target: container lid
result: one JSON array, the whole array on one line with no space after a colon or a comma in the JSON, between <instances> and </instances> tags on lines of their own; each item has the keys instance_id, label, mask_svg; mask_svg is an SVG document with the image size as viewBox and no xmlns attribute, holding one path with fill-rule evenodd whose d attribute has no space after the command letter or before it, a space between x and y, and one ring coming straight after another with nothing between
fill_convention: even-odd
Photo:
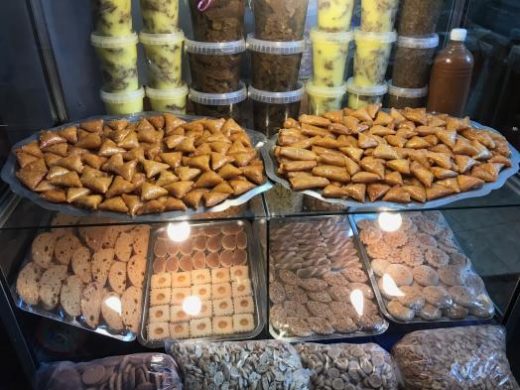
<instances>
[{"instance_id":1,"label":"container lid","mask_svg":"<svg viewBox=\"0 0 520 390\"><path fill-rule=\"evenodd\" d=\"M182 97L188 95L188 88L186 84L184 84L178 88L168 89L154 89L146 86L146 96L153 99L168 99Z\"/></svg>"},{"instance_id":2,"label":"container lid","mask_svg":"<svg viewBox=\"0 0 520 390\"><path fill-rule=\"evenodd\" d=\"M252 51L270 54L286 55L297 54L302 53L305 49L305 40L293 41L271 41L261 40L254 37L253 34L249 34L247 38L247 48Z\"/></svg>"},{"instance_id":3,"label":"container lid","mask_svg":"<svg viewBox=\"0 0 520 390\"><path fill-rule=\"evenodd\" d=\"M92 33L90 37L91 43L93 46L101 48L118 48L132 44L137 44L138 40L137 35L134 31L134 33L128 35L122 36L110 37L99 35Z\"/></svg>"},{"instance_id":4,"label":"container lid","mask_svg":"<svg viewBox=\"0 0 520 390\"><path fill-rule=\"evenodd\" d=\"M381 84L367 87L361 87L354 84L353 78L349 78L346 84L346 88L349 93L365 96L380 96L386 94L388 90L388 87L386 83Z\"/></svg>"},{"instance_id":5,"label":"container lid","mask_svg":"<svg viewBox=\"0 0 520 390\"><path fill-rule=\"evenodd\" d=\"M241 102L247 98L247 90L244 84L241 82L241 88L237 91L226 93L207 93L194 90L190 88L189 95L189 99L194 102L199 104L210 105L226 105L235 104Z\"/></svg>"},{"instance_id":6,"label":"container lid","mask_svg":"<svg viewBox=\"0 0 520 390\"><path fill-rule=\"evenodd\" d=\"M108 92L101 90L100 95L103 102L111 104L115 104L124 103L135 100L139 99L143 99L145 95L145 90L141 87L140 89L134 91L114 92Z\"/></svg>"},{"instance_id":7,"label":"container lid","mask_svg":"<svg viewBox=\"0 0 520 390\"><path fill-rule=\"evenodd\" d=\"M244 38L236 41L218 42L202 42L185 39L185 48L188 53L208 55L229 55L244 52L246 48L246 44Z\"/></svg>"},{"instance_id":8,"label":"container lid","mask_svg":"<svg viewBox=\"0 0 520 390\"><path fill-rule=\"evenodd\" d=\"M402 47L408 48L427 49L434 48L438 46L439 42L439 37L437 34L434 34L424 37L398 36L397 41L397 46Z\"/></svg>"},{"instance_id":9,"label":"container lid","mask_svg":"<svg viewBox=\"0 0 520 390\"><path fill-rule=\"evenodd\" d=\"M399 97L410 98L418 98L425 97L428 92L428 86L421 88L407 88L397 87L392 85L392 80L388 80L388 93L395 96Z\"/></svg>"},{"instance_id":10,"label":"container lid","mask_svg":"<svg viewBox=\"0 0 520 390\"><path fill-rule=\"evenodd\" d=\"M392 43L396 41L397 35L396 31L388 32L366 32L356 29L354 32L354 37L357 41L358 39L365 40L370 40L377 41L383 43Z\"/></svg>"},{"instance_id":11,"label":"container lid","mask_svg":"<svg viewBox=\"0 0 520 390\"><path fill-rule=\"evenodd\" d=\"M353 39L353 35L352 31L331 32L323 31L313 28L310 32L310 36L311 40L316 41L324 41L338 43L348 43Z\"/></svg>"},{"instance_id":12,"label":"container lid","mask_svg":"<svg viewBox=\"0 0 520 390\"><path fill-rule=\"evenodd\" d=\"M248 92L249 96L252 100L264 103L277 104L285 104L297 102L301 100L304 94L304 87L302 83L298 83L298 89L290 91L284 92L273 92L261 90L255 88L249 85Z\"/></svg>"},{"instance_id":13,"label":"container lid","mask_svg":"<svg viewBox=\"0 0 520 390\"><path fill-rule=\"evenodd\" d=\"M346 84L337 87L333 87L319 86L315 85L312 80L306 83L306 90L310 95L324 97L336 98L345 94L346 90Z\"/></svg>"},{"instance_id":14,"label":"container lid","mask_svg":"<svg viewBox=\"0 0 520 390\"><path fill-rule=\"evenodd\" d=\"M163 34L153 34L142 32L139 33L139 38L140 42L146 45L156 45L175 44L184 41L184 35L182 31L177 31L173 33Z\"/></svg>"},{"instance_id":15,"label":"container lid","mask_svg":"<svg viewBox=\"0 0 520 390\"><path fill-rule=\"evenodd\" d=\"M467 36L467 30L462 28L455 28L451 30L450 35L450 40L457 41L465 41Z\"/></svg>"}]
</instances>

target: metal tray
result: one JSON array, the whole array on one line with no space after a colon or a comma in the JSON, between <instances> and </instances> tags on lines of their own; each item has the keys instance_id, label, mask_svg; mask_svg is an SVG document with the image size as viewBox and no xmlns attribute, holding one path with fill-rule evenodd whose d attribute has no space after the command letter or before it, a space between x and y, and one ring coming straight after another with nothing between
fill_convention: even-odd
<instances>
[{"instance_id":1,"label":"metal tray","mask_svg":"<svg viewBox=\"0 0 520 390\"><path fill-rule=\"evenodd\" d=\"M252 234L252 230L250 224L246 221L222 222L190 223L190 227L203 227L207 226L216 227L232 224L243 223L247 237L247 248L248 258L247 265L249 266L251 283L253 292L253 300L255 307L254 320L255 318L255 328L249 332L244 332L225 335L215 335L197 338L153 340L148 340L147 329L147 325L150 303L151 278L153 274L153 248L158 236L166 229L166 225L151 232L150 243L148 251L148 262L144 285L143 307L141 313L140 331L137 337L139 343L148 348L164 348L166 342L173 340L179 342L206 341L210 342L215 341L234 341L251 339L257 336L263 330L265 323L265 299L267 294L266 289L264 262L263 262L257 243Z\"/></svg>"},{"instance_id":2,"label":"metal tray","mask_svg":"<svg viewBox=\"0 0 520 390\"><path fill-rule=\"evenodd\" d=\"M370 332L360 330L350 333L334 333L330 335L320 335L316 334L308 337L300 337L296 336L288 337L281 336L277 330L272 325L269 320L269 333L273 338L293 343L298 342L326 341L329 340L347 340L375 336L380 335L387 331L389 324L383 316L381 316L383 323L381 328L376 331ZM345 222L349 224L349 230L348 235L350 236L357 251L358 257L364 271L369 274L365 263L362 258L358 243L353 237L354 233L350 220L343 216L337 216L331 218L337 218L339 222ZM283 223L288 223L287 220L292 220L295 222L299 222L314 221L322 219L329 219L332 217L314 216L307 217L293 217L285 218ZM377 297L376 293L369 277L369 281L364 283L374 292L374 296ZM272 305L268 296L267 302L269 306L269 311ZM375 302L376 298L370 300Z\"/></svg>"},{"instance_id":3,"label":"metal tray","mask_svg":"<svg viewBox=\"0 0 520 390\"><path fill-rule=\"evenodd\" d=\"M24 186L18 179L15 174L17 169L17 162L14 153L10 153L2 169L0 176L10 187L11 191L20 196L29 200L42 208L67 214L77 216L96 216L110 218L121 221L162 221L166 219L173 219L190 215L209 212L218 212L223 211L231 207L238 206L246 203L255 196L271 189L273 185L268 179L262 184L243 194L238 197L227 200L213 207L209 208L202 207L196 210L189 208L185 211L172 211L155 214L148 214L136 216L131 216L127 214L107 211L91 211L66 204L53 203L45 200L36 193ZM156 115L163 114L159 112L144 112L137 115L123 116L99 116L91 117L78 121L65 124L47 130L56 131L72 125L77 125L81 122L93 119L115 120L116 119L127 119L132 122L144 116ZM267 141L266 137L261 133L253 130L245 129L256 149L262 150ZM39 134L36 133L12 146L12 150L38 139ZM187 120L194 120L203 118L199 116L177 115L180 118ZM259 153L260 156L264 157L264 153ZM264 160L264 166L268 162Z\"/></svg>"},{"instance_id":4,"label":"metal tray","mask_svg":"<svg viewBox=\"0 0 520 390\"><path fill-rule=\"evenodd\" d=\"M357 222L363 220L373 220L377 218L377 214L357 214L348 216L357 242L361 257L367 270L378 304L380 310L385 316L387 318L396 323L403 324L432 324L439 323L443 324L454 323L461 325L467 324L484 323L491 322L494 316L494 314L488 318L478 317L470 315L460 320L448 318L444 316L437 320L428 321L416 316L410 321L403 321L392 316L388 311L386 307L386 298L383 297L379 288L377 277L374 273L370 263L370 259L364 245L361 241L357 227ZM456 240L457 245L462 253L462 248ZM497 306L493 303L495 309L495 313L497 313ZM445 219L446 225L449 229L449 225ZM471 265L471 269L478 275L475 271ZM488 293L488 297L491 299Z\"/></svg>"},{"instance_id":5,"label":"metal tray","mask_svg":"<svg viewBox=\"0 0 520 390\"><path fill-rule=\"evenodd\" d=\"M413 210L433 209L466 199L482 197L487 195L492 191L500 188L505 184L507 180L518 172L520 161L520 154L516 148L509 144L511 155L511 167L502 170L496 182L490 183L485 183L481 188L474 190L448 196L423 203L415 202L405 203L407 204L393 202L381 201L371 202L367 201L363 203L350 199L343 199L323 197L320 191L314 190L297 191L299 192L318 199L322 201L343 206L353 211L363 212L367 212L380 209ZM277 142L277 134L267 141L267 145L260 150L263 154L267 176L273 181L282 185L287 189L292 190L289 181L277 174L278 165L273 152ZM496 130L472 121L472 125L476 128L499 133Z\"/></svg>"}]
</instances>

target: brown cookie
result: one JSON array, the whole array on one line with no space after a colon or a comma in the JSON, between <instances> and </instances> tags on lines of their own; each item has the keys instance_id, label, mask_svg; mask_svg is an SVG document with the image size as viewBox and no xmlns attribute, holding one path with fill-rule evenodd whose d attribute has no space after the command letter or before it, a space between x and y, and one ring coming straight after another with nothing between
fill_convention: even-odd
<instances>
[{"instance_id":1,"label":"brown cookie","mask_svg":"<svg viewBox=\"0 0 520 390\"><path fill-rule=\"evenodd\" d=\"M127 263L119 261L114 261L110 268L108 279L110 287L117 293L121 294L125 291L126 287L127 271L126 273Z\"/></svg>"},{"instance_id":2,"label":"brown cookie","mask_svg":"<svg viewBox=\"0 0 520 390\"><path fill-rule=\"evenodd\" d=\"M134 286L130 286L123 294L121 299L122 303L122 311L123 325L136 334L139 328L139 323L141 312L141 305L142 297L141 290Z\"/></svg>"},{"instance_id":3,"label":"brown cookie","mask_svg":"<svg viewBox=\"0 0 520 390\"><path fill-rule=\"evenodd\" d=\"M31 253L33 261L38 265L44 268L48 268L52 260L57 239L57 235L50 233L41 233L33 240L31 249Z\"/></svg>"},{"instance_id":4,"label":"brown cookie","mask_svg":"<svg viewBox=\"0 0 520 390\"><path fill-rule=\"evenodd\" d=\"M37 305L39 297L38 284L44 270L43 268L33 262L30 262L24 266L18 275L16 283L17 292L20 297L26 304L31 305Z\"/></svg>"},{"instance_id":5,"label":"brown cookie","mask_svg":"<svg viewBox=\"0 0 520 390\"><path fill-rule=\"evenodd\" d=\"M108 248L104 249L101 249L93 254L91 264L92 268L93 280L104 285L105 285L109 274L110 268L114 260L114 249Z\"/></svg>"},{"instance_id":6,"label":"brown cookie","mask_svg":"<svg viewBox=\"0 0 520 390\"><path fill-rule=\"evenodd\" d=\"M77 237L73 234L67 233L58 238L55 245L54 255L57 261L62 264L67 265L70 263L72 256L76 249L81 248L81 243Z\"/></svg>"},{"instance_id":7,"label":"brown cookie","mask_svg":"<svg viewBox=\"0 0 520 390\"><path fill-rule=\"evenodd\" d=\"M391 264L385 269L385 273L389 275L395 282L399 286L408 285L412 284L413 280L413 276L411 271L409 267L399 264Z\"/></svg>"},{"instance_id":8,"label":"brown cookie","mask_svg":"<svg viewBox=\"0 0 520 390\"><path fill-rule=\"evenodd\" d=\"M466 268L461 266L455 266L448 265L438 269L438 273L441 281L448 286L452 286L463 285L467 274L468 273Z\"/></svg>"},{"instance_id":9,"label":"brown cookie","mask_svg":"<svg viewBox=\"0 0 520 390\"><path fill-rule=\"evenodd\" d=\"M419 265L421 266L414 267L412 273L413 271L413 277L416 283L422 286L436 286L439 282L439 275L432 267L424 265Z\"/></svg>"},{"instance_id":10,"label":"brown cookie","mask_svg":"<svg viewBox=\"0 0 520 390\"><path fill-rule=\"evenodd\" d=\"M71 263L73 272L81 278L82 282L86 283L90 283L92 280L91 257L90 251L87 247L81 246L76 249L72 255Z\"/></svg>"},{"instance_id":11,"label":"brown cookie","mask_svg":"<svg viewBox=\"0 0 520 390\"><path fill-rule=\"evenodd\" d=\"M403 321L409 321L413 319L415 315L414 311L403 305L397 300L393 300L388 302L386 306L388 311L392 316L398 320Z\"/></svg>"},{"instance_id":12,"label":"brown cookie","mask_svg":"<svg viewBox=\"0 0 520 390\"><path fill-rule=\"evenodd\" d=\"M101 313L104 320L111 330L118 332L123 331L123 325L121 311L121 305L122 307L121 299L119 295L115 293L107 293L103 298L101 306Z\"/></svg>"},{"instance_id":13,"label":"brown cookie","mask_svg":"<svg viewBox=\"0 0 520 390\"><path fill-rule=\"evenodd\" d=\"M138 255L133 255L129 261L127 266L127 270L128 278L132 284L137 287L141 287L143 283L144 279L146 264L146 260L144 256Z\"/></svg>"},{"instance_id":14,"label":"brown cookie","mask_svg":"<svg viewBox=\"0 0 520 390\"><path fill-rule=\"evenodd\" d=\"M103 241L108 227L98 226L96 227L79 227L79 233L89 248L94 251L99 251L102 247Z\"/></svg>"},{"instance_id":15,"label":"brown cookie","mask_svg":"<svg viewBox=\"0 0 520 390\"><path fill-rule=\"evenodd\" d=\"M124 262L128 262L132 254L133 234L126 232L121 232L115 243L115 255L119 260Z\"/></svg>"},{"instance_id":16,"label":"brown cookie","mask_svg":"<svg viewBox=\"0 0 520 390\"><path fill-rule=\"evenodd\" d=\"M80 277L76 275L70 275L64 282L61 289L60 298L60 303L65 312L70 316L73 317L79 316L81 313L81 308L80 304L81 298L81 293L83 289L83 285L82 281Z\"/></svg>"},{"instance_id":17,"label":"brown cookie","mask_svg":"<svg viewBox=\"0 0 520 390\"><path fill-rule=\"evenodd\" d=\"M45 309L50 310L54 309L58 304L60 292L63 280L67 277L67 267L64 265L53 265L55 264L49 266L49 267L42 275L39 282L39 297Z\"/></svg>"},{"instance_id":18,"label":"brown cookie","mask_svg":"<svg viewBox=\"0 0 520 390\"><path fill-rule=\"evenodd\" d=\"M104 366L99 364L89 364L83 372L81 377L82 381L85 385L90 386L101 384L104 380L106 372Z\"/></svg>"},{"instance_id":19,"label":"brown cookie","mask_svg":"<svg viewBox=\"0 0 520 390\"><path fill-rule=\"evenodd\" d=\"M92 328L98 327L101 308L101 304L104 293L104 289L102 284L93 282L86 286L83 290L81 297L81 310L82 316L87 325Z\"/></svg>"},{"instance_id":20,"label":"brown cookie","mask_svg":"<svg viewBox=\"0 0 520 390\"><path fill-rule=\"evenodd\" d=\"M150 232L150 227L147 225L139 225L134 228L132 232L134 237L132 246L135 253L142 256L146 256L148 249L149 238Z\"/></svg>"}]
</instances>

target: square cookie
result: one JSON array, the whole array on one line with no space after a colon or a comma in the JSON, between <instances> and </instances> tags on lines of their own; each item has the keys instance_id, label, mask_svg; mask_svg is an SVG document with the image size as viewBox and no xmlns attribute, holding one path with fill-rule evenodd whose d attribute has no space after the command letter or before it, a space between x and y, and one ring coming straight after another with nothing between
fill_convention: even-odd
<instances>
[{"instance_id":1,"label":"square cookie","mask_svg":"<svg viewBox=\"0 0 520 390\"><path fill-rule=\"evenodd\" d=\"M189 322L177 322L179 323L174 323L169 325L170 333L170 337L176 339L182 339L189 338L190 336L190 326Z\"/></svg>"},{"instance_id":2,"label":"square cookie","mask_svg":"<svg viewBox=\"0 0 520 390\"><path fill-rule=\"evenodd\" d=\"M212 296L214 300L216 299L220 299L227 298L231 297L231 287L230 283L219 283L217 284L213 284L212 287Z\"/></svg>"},{"instance_id":3,"label":"square cookie","mask_svg":"<svg viewBox=\"0 0 520 390\"><path fill-rule=\"evenodd\" d=\"M182 305L183 302L185 298L191 295L191 289L190 287L187 287L183 288L172 288L171 291L171 298L170 303L173 305Z\"/></svg>"},{"instance_id":4,"label":"square cookie","mask_svg":"<svg viewBox=\"0 0 520 390\"><path fill-rule=\"evenodd\" d=\"M191 272L191 280L193 284L194 285L207 284L211 283L211 279L210 270L208 269L201 269L199 270L195 270Z\"/></svg>"},{"instance_id":5,"label":"square cookie","mask_svg":"<svg viewBox=\"0 0 520 390\"><path fill-rule=\"evenodd\" d=\"M236 314L234 315L233 316L233 328L234 332L243 332L252 331L254 328L254 319L252 314Z\"/></svg>"},{"instance_id":6,"label":"square cookie","mask_svg":"<svg viewBox=\"0 0 520 390\"><path fill-rule=\"evenodd\" d=\"M151 279L151 283L152 289L166 288L170 288L171 286L171 274L166 272L162 273L158 274L152 275Z\"/></svg>"},{"instance_id":7,"label":"square cookie","mask_svg":"<svg viewBox=\"0 0 520 390\"><path fill-rule=\"evenodd\" d=\"M239 314L250 313L254 313L254 305L253 298L250 296L245 296L243 297L237 297L233 298L233 304L235 313Z\"/></svg>"},{"instance_id":8,"label":"square cookie","mask_svg":"<svg viewBox=\"0 0 520 390\"><path fill-rule=\"evenodd\" d=\"M230 316L216 316L218 317L213 317L213 333L216 334L229 334L233 333L233 324L232 317Z\"/></svg>"},{"instance_id":9,"label":"square cookie","mask_svg":"<svg viewBox=\"0 0 520 390\"><path fill-rule=\"evenodd\" d=\"M211 322L210 318L204 318L202 319L195 319L190 321L190 331L191 337L199 337L208 336L212 334L212 329Z\"/></svg>"},{"instance_id":10,"label":"square cookie","mask_svg":"<svg viewBox=\"0 0 520 390\"><path fill-rule=\"evenodd\" d=\"M212 291L211 286L210 284L205 284L201 285L196 285L192 286L191 294L194 296L199 297L202 301L211 299L212 295Z\"/></svg>"},{"instance_id":11,"label":"square cookie","mask_svg":"<svg viewBox=\"0 0 520 390\"><path fill-rule=\"evenodd\" d=\"M171 273L171 279L172 277L171 284L172 288L189 287L191 286L191 273L189 272L178 272L174 273Z\"/></svg>"},{"instance_id":12,"label":"square cookie","mask_svg":"<svg viewBox=\"0 0 520 390\"><path fill-rule=\"evenodd\" d=\"M157 322L155 323L150 323L148 326L148 339L151 340L163 340L169 338L169 326L167 322Z\"/></svg>"},{"instance_id":13,"label":"square cookie","mask_svg":"<svg viewBox=\"0 0 520 390\"><path fill-rule=\"evenodd\" d=\"M229 315L233 314L233 302L231 298L227 298L223 299L213 300L213 310L216 316L220 316Z\"/></svg>"},{"instance_id":14,"label":"square cookie","mask_svg":"<svg viewBox=\"0 0 520 390\"><path fill-rule=\"evenodd\" d=\"M168 288L163 288L159 289L153 289L151 290L150 299L150 305L152 306L163 305L170 303L171 294L171 290Z\"/></svg>"},{"instance_id":15,"label":"square cookie","mask_svg":"<svg viewBox=\"0 0 520 390\"><path fill-rule=\"evenodd\" d=\"M169 305L159 305L161 306L156 306L150 307L149 312L149 321L150 323L155 322L168 322L170 317L170 310Z\"/></svg>"},{"instance_id":16,"label":"square cookie","mask_svg":"<svg viewBox=\"0 0 520 390\"><path fill-rule=\"evenodd\" d=\"M170 308L170 317L169 319L171 323L184 322L190 320L190 316L186 313L181 305L172 305Z\"/></svg>"},{"instance_id":17,"label":"square cookie","mask_svg":"<svg viewBox=\"0 0 520 390\"><path fill-rule=\"evenodd\" d=\"M232 293L233 297L248 296L252 294L251 285L250 281L247 279L243 279L245 280L236 281L232 282Z\"/></svg>"},{"instance_id":18,"label":"square cookie","mask_svg":"<svg viewBox=\"0 0 520 390\"><path fill-rule=\"evenodd\" d=\"M245 266L242 265L238 266L232 266L230 269L230 277L232 281L239 281L250 278L249 277L249 270L248 266Z\"/></svg>"},{"instance_id":19,"label":"square cookie","mask_svg":"<svg viewBox=\"0 0 520 390\"><path fill-rule=\"evenodd\" d=\"M211 270L211 282L214 284L226 282L229 282L230 279L229 270L228 268L216 268Z\"/></svg>"}]
</instances>

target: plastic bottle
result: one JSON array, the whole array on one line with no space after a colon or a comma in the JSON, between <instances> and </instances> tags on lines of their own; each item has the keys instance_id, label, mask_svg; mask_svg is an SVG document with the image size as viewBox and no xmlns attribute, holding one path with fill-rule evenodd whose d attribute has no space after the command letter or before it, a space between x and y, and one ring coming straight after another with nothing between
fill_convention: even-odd
<instances>
[{"instance_id":1,"label":"plastic bottle","mask_svg":"<svg viewBox=\"0 0 520 390\"><path fill-rule=\"evenodd\" d=\"M462 29L453 29L450 34L450 40L447 46L441 51L435 57L432 69L429 87L429 93L427 107L428 111L432 111L449 114L455 116L462 116L468 96L474 62L472 55L464 44L468 30Z\"/></svg>"}]
</instances>

